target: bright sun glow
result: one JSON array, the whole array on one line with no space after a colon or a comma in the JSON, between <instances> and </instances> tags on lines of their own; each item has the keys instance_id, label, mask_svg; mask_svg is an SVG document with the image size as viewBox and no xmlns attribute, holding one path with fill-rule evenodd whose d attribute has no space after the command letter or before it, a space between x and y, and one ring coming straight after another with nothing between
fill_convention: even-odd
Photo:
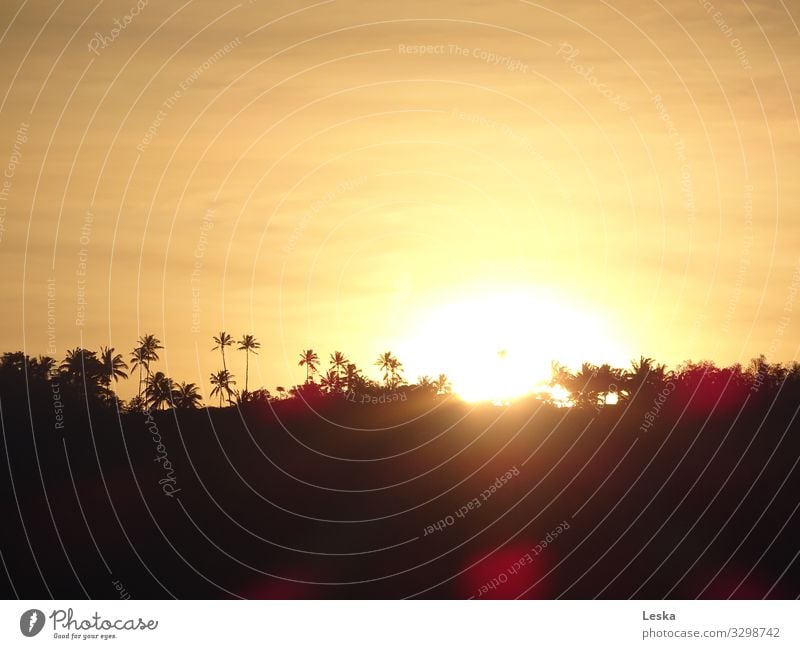
<instances>
[{"instance_id":1,"label":"bright sun glow","mask_svg":"<svg viewBox=\"0 0 800 649\"><path fill-rule=\"evenodd\" d=\"M570 367L577 367L583 362L626 364L629 357L617 343L605 324L592 313L574 307L543 292L529 289L518 289L502 293L474 295L435 309L422 319L417 333L397 347L410 379L422 374L447 373L455 393L466 401L488 401L506 403L516 398L535 392L553 392L547 385L551 374L551 362L555 360ZM558 400L565 395L553 394Z\"/></svg>"}]
</instances>

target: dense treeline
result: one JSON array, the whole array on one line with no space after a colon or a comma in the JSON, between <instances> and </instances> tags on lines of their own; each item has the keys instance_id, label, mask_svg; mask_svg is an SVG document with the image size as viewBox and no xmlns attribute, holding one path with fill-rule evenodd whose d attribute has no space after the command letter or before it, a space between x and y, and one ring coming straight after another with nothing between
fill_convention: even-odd
<instances>
[{"instance_id":1,"label":"dense treeline","mask_svg":"<svg viewBox=\"0 0 800 649\"><path fill-rule=\"evenodd\" d=\"M555 405L597 410L608 405L650 404L658 410L668 399L674 402L700 401L709 408L771 395L790 399L800 397L800 363L784 364L769 362L761 355L744 367L739 364L721 368L709 361L685 363L672 370L650 358L641 357L626 368L585 363L575 372L554 361L550 386L563 388L567 396L557 398L554 391L543 391L531 397ZM64 399L81 401L93 407L119 409L122 413L169 409L188 410L200 408L204 403L200 387L195 383L177 382L156 367L163 346L157 336L146 334L139 338L127 360L112 347L102 347L97 351L81 348L70 349L60 362L48 356L31 357L21 352L7 352L0 357L0 395L36 397L56 389ZM411 383L403 375L403 364L389 351L380 354L375 364L383 376L381 381L372 380L340 351L331 353L327 369L312 348L300 352L298 365L306 370L306 382L288 388L277 386L274 393L263 387L250 388L250 356L258 353L261 344L249 333L237 340L224 331L213 337L213 351L220 351L222 368L210 375L209 405L225 406L268 403L293 398L311 401L334 397L361 403L383 403L388 400L405 400L411 396L442 397L453 391L446 373L437 377L421 376ZM229 367L225 349L233 348L244 353L244 384L238 389L236 377ZM116 388L121 380L136 380L136 395L127 401L118 398Z\"/></svg>"},{"instance_id":2,"label":"dense treeline","mask_svg":"<svg viewBox=\"0 0 800 649\"><path fill-rule=\"evenodd\" d=\"M49 356L30 357L22 352L7 352L0 357L0 394L19 395L21 390L33 397L48 392L55 386L65 399L84 401L92 407L118 408L122 412L137 412L168 409L189 410L201 407L203 400L199 386L191 382L177 382L154 367L159 360L159 351L164 349L159 339L150 333L139 338L128 361L112 347L100 347L99 351L82 348L69 349L61 362ZM384 402L389 392L389 398L406 400L412 391L419 395L445 395L451 392L450 382L444 373L436 377L423 376L411 385L404 379L402 363L390 352L381 353L375 364L383 374L383 382L372 380L339 350L331 354L329 368L323 371L318 354L312 348L301 351L298 365L306 369L306 382L287 389L277 385L274 395L264 387L250 389L249 378L250 355L256 354L261 344L250 334L246 334L238 341L223 331L213 337L214 349L221 352L222 368L209 376L211 390L209 396L221 407L228 405L261 404L289 398L316 399L326 396L340 397L363 403ZM229 368L225 349L234 346L245 355L245 376L242 390L238 389L236 377ZM137 382L136 396L127 401L120 399L115 389L119 381L131 378Z\"/></svg>"}]
</instances>

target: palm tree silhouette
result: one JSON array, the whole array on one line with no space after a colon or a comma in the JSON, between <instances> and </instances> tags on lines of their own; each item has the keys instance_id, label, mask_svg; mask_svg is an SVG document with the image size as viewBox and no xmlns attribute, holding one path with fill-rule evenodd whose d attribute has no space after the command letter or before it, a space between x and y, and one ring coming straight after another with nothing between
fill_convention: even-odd
<instances>
[{"instance_id":1,"label":"palm tree silhouette","mask_svg":"<svg viewBox=\"0 0 800 649\"><path fill-rule=\"evenodd\" d=\"M384 381L387 388L393 388L398 386L401 380L400 372L402 369L402 364L391 352L387 351L379 355L375 364L383 371Z\"/></svg>"},{"instance_id":2,"label":"palm tree silhouette","mask_svg":"<svg viewBox=\"0 0 800 649\"><path fill-rule=\"evenodd\" d=\"M146 374L146 378L150 378L150 364L155 361L159 360L158 350L163 349L160 340L152 334L143 334L137 341L137 346L133 349L130 361L132 369L139 369L139 385L138 396L141 400L143 383L142 374L143 367Z\"/></svg>"},{"instance_id":3,"label":"palm tree silhouette","mask_svg":"<svg viewBox=\"0 0 800 649\"><path fill-rule=\"evenodd\" d=\"M142 387L143 382L142 375L142 370L146 363L144 357L144 350L140 347L136 347L132 350L130 362L132 371L133 370L139 369L138 385L137 398L141 401Z\"/></svg>"},{"instance_id":4,"label":"palm tree silhouette","mask_svg":"<svg viewBox=\"0 0 800 649\"><path fill-rule=\"evenodd\" d=\"M214 336L212 340L216 343L212 350L213 351L219 349L221 352L223 365L223 369L227 371L225 355L225 347L233 345L233 337L224 331L221 331L218 336Z\"/></svg>"},{"instance_id":5,"label":"palm tree silhouette","mask_svg":"<svg viewBox=\"0 0 800 649\"><path fill-rule=\"evenodd\" d=\"M246 365L245 394L248 394L249 364L249 357L250 353L257 354L256 349L260 348L260 343L250 334L244 334L239 342L238 340L238 350L246 352Z\"/></svg>"},{"instance_id":6,"label":"palm tree silhouette","mask_svg":"<svg viewBox=\"0 0 800 649\"><path fill-rule=\"evenodd\" d=\"M146 404L154 409L159 410L173 404L174 388L174 382L162 372L158 371L148 377L145 392L146 400Z\"/></svg>"},{"instance_id":7,"label":"palm tree silhouette","mask_svg":"<svg viewBox=\"0 0 800 649\"><path fill-rule=\"evenodd\" d=\"M366 381L354 363L348 363L345 370L344 381L346 392L353 392L362 387Z\"/></svg>"},{"instance_id":8,"label":"palm tree silhouette","mask_svg":"<svg viewBox=\"0 0 800 649\"><path fill-rule=\"evenodd\" d=\"M300 360L298 364L300 367L305 366L307 371L306 383L311 382L311 375L317 370L319 359L318 355L311 349L305 349L300 354Z\"/></svg>"},{"instance_id":9,"label":"palm tree silhouette","mask_svg":"<svg viewBox=\"0 0 800 649\"><path fill-rule=\"evenodd\" d=\"M81 389L85 394L87 398L93 398L100 395L102 383L102 369L99 361L96 356L95 352L81 348L66 351L66 356L59 366L59 370L71 384Z\"/></svg>"},{"instance_id":10,"label":"palm tree silhouette","mask_svg":"<svg viewBox=\"0 0 800 649\"><path fill-rule=\"evenodd\" d=\"M343 376L346 371L348 361L343 353L339 351L336 351L330 355L331 368L341 377Z\"/></svg>"},{"instance_id":11,"label":"palm tree silhouette","mask_svg":"<svg viewBox=\"0 0 800 649\"><path fill-rule=\"evenodd\" d=\"M114 354L115 349L112 347L100 347L100 356L99 360L102 368L102 374L103 384L108 388L112 381L117 382L120 378L127 379L129 375L123 370L128 369L128 365L125 363L121 354Z\"/></svg>"},{"instance_id":12,"label":"palm tree silhouette","mask_svg":"<svg viewBox=\"0 0 800 649\"><path fill-rule=\"evenodd\" d=\"M637 397L647 399L659 391L668 380L668 373L665 365L656 363L652 358L641 356L638 360L631 361L631 370L622 375L623 388L628 398L633 399Z\"/></svg>"},{"instance_id":13,"label":"palm tree silhouette","mask_svg":"<svg viewBox=\"0 0 800 649\"><path fill-rule=\"evenodd\" d=\"M198 386L194 383L188 383L183 382L174 386L173 395L173 402L175 407L182 410L195 409L199 407L202 399Z\"/></svg>"},{"instance_id":14,"label":"palm tree silhouette","mask_svg":"<svg viewBox=\"0 0 800 649\"><path fill-rule=\"evenodd\" d=\"M216 373L212 373L210 377L210 382L213 387L211 391L210 396L219 395L220 401L220 409L222 406L222 399L225 394L228 403L231 403L232 399L231 398L235 391L231 386L237 383L233 380L233 376L227 370L223 369Z\"/></svg>"},{"instance_id":15,"label":"palm tree silhouette","mask_svg":"<svg viewBox=\"0 0 800 649\"><path fill-rule=\"evenodd\" d=\"M336 394L341 391L341 376L333 369L329 369L325 375L321 378L320 383L322 387L326 388L329 393Z\"/></svg>"},{"instance_id":16,"label":"palm tree silhouette","mask_svg":"<svg viewBox=\"0 0 800 649\"><path fill-rule=\"evenodd\" d=\"M437 390L437 394L444 395L450 394L452 391L452 386L450 381L445 373L440 373L434 383Z\"/></svg>"}]
</instances>

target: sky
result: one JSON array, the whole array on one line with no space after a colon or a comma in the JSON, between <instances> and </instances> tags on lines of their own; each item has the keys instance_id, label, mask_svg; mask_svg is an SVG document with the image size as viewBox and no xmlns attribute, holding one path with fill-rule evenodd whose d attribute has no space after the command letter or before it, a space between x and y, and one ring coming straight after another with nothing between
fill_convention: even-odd
<instances>
[{"instance_id":1,"label":"sky","mask_svg":"<svg viewBox=\"0 0 800 649\"><path fill-rule=\"evenodd\" d=\"M518 360L544 367L551 360L625 362L643 353L673 366L687 359L745 363L760 352L777 362L798 359L800 263L800 135L796 101L800 76L800 10L783 2L582 2L472 1L380 3L337 0L318 2L70 2L5 0L0 7L0 168L0 257L4 274L0 348L63 357L67 349L110 344L128 356L138 335L154 332L165 344L158 367L173 378L202 384L222 365L210 337L221 330L255 335L262 347L251 363L251 385L288 386L305 379L298 352L313 347L324 360L337 349L376 376L373 360L386 349L397 352L410 377L437 373L471 356L518 348ZM245 357L232 351L231 368L241 383Z\"/></svg>"}]
</instances>

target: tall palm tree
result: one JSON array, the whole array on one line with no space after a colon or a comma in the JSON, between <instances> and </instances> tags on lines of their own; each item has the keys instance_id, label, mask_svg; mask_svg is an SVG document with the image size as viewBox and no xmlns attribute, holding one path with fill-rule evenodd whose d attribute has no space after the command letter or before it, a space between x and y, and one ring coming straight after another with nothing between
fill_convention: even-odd
<instances>
[{"instance_id":1,"label":"tall palm tree","mask_svg":"<svg viewBox=\"0 0 800 649\"><path fill-rule=\"evenodd\" d=\"M137 345L132 352L132 356L130 361L133 369L139 369L139 392L138 396L141 397L142 391L142 369L145 369L146 379L149 379L151 374L150 367L152 362L159 360L158 350L164 349L159 339L154 334L143 334L137 341Z\"/></svg>"},{"instance_id":2,"label":"tall palm tree","mask_svg":"<svg viewBox=\"0 0 800 649\"><path fill-rule=\"evenodd\" d=\"M256 349L260 348L260 343L250 334L244 334L239 342L238 340L238 350L246 352L246 368L245 393L248 393L249 365L249 357L250 353L257 354Z\"/></svg>"},{"instance_id":3,"label":"tall palm tree","mask_svg":"<svg viewBox=\"0 0 800 649\"><path fill-rule=\"evenodd\" d=\"M226 396L228 404L232 402L232 395L236 392L231 386L237 383L233 380L233 376L226 370L224 369L210 375L210 380L212 387L211 396L219 395L220 401L220 407L222 407L222 402L223 396Z\"/></svg>"},{"instance_id":4,"label":"tall palm tree","mask_svg":"<svg viewBox=\"0 0 800 649\"><path fill-rule=\"evenodd\" d=\"M403 366L395 356L391 352L387 351L379 355L375 364L383 371L384 378L384 382L387 388L392 388L397 387L401 381L401 377L400 372Z\"/></svg>"},{"instance_id":5,"label":"tall palm tree","mask_svg":"<svg viewBox=\"0 0 800 649\"><path fill-rule=\"evenodd\" d=\"M175 387L174 382L162 372L158 371L148 377L145 392L147 405L157 410L171 406L173 402Z\"/></svg>"},{"instance_id":6,"label":"tall palm tree","mask_svg":"<svg viewBox=\"0 0 800 649\"><path fill-rule=\"evenodd\" d=\"M120 378L127 379L128 375L124 370L128 369L128 365L125 363L121 354L114 354L115 349L112 347L101 347L99 360L102 368L102 378L104 386L109 387L112 381L117 382Z\"/></svg>"},{"instance_id":7,"label":"tall palm tree","mask_svg":"<svg viewBox=\"0 0 800 649\"><path fill-rule=\"evenodd\" d=\"M194 383L181 382L180 384L174 386L173 393L173 401L176 408L184 410L198 408L202 399L198 386Z\"/></svg>"},{"instance_id":8,"label":"tall palm tree","mask_svg":"<svg viewBox=\"0 0 800 649\"><path fill-rule=\"evenodd\" d=\"M310 382L312 374L317 371L319 359L318 355L311 349L305 349L300 354L300 360L298 364L300 366L305 366L307 371L306 383Z\"/></svg>"},{"instance_id":9,"label":"tall palm tree","mask_svg":"<svg viewBox=\"0 0 800 649\"><path fill-rule=\"evenodd\" d=\"M137 346L132 350L130 359L131 369L139 371L138 384L137 398L141 400L143 382L142 371L146 364L145 357L145 352L141 347Z\"/></svg>"},{"instance_id":10,"label":"tall palm tree","mask_svg":"<svg viewBox=\"0 0 800 649\"><path fill-rule=\"evenodd\" d=\"M333 370L341 377L345 374L347 366L349 361L348 361L343 353L339 351L336 351L330 355L331 369Z\"/></svg>"},{"instance_id":11,"label":"tall palm tree","mask_svg":"<svg viewBox=\"0 0 800 649\"><path fill-rule=\"evenodd\" d=\"M232 346L234 342L232 337L224 331L220 331L219 335L213 337L213 341L217 344L212 348L212 351L219 349L221 352L223 365L223 369L227 372L227 368L225 354L225 347Z\"/></svg>"}]
</instances>

